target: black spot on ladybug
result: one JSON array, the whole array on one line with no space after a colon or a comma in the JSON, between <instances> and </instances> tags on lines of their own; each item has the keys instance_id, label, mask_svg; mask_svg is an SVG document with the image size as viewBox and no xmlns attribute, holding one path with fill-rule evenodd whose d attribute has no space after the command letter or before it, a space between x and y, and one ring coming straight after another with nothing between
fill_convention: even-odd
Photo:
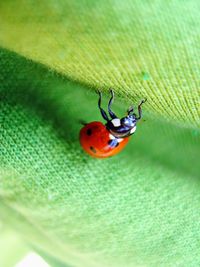
<instances>
[{"instance_id":1,"label":"black spot on ladybug","mask_svg":"<svg viewBox=\"0 0 200 267\"><path fill-rule=\"evenodd\" d=\"M89 137L92 133L92 130L90 129L91 128L87 129L87 134Z\"/></svg>"},{"instance_id":2,"label":"black spot on ladybug","mask_svg":"<svg viewBox=\"0 0 200 267\"><path fill-rule=\"evenodd\" d=\"M97 153L96 152L95 148L91 146L90 149L93 153Z\"/></svg>"},{"instance_id":3,"label":"black spot on ladybug","mask_svg":"<svg viewBox=\"0 0 200 267\"><path fill-rule=\"evenodd\" d=\"M109 140L108 143L109 146L115 148L113 147L117 147L119 144L117 140L118 139L111 139L113 140Z\"/></svg>"}]
</instances>

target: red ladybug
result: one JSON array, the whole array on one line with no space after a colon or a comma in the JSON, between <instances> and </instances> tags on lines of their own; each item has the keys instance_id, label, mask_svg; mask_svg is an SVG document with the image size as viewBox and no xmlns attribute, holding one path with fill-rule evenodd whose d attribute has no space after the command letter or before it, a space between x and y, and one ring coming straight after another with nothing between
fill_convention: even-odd
<instances>
[{"instance_id":1,"label":"red ladybug","mask_svg":"<svg viewBox=\"0 0 200 267\"><path fill-rule=\"evenodd\" d=\"M99 91L99 97L98 106L100 110L102 117L106 120L106 124L96 121L84 125L84 126L80 131L80 143L84 150L89 154L94 157L99 158L104 158L115 155L123 149L128 142L130 134L131 136L136 130L136 125L137 121L141 119L142 115L142 111L141 107L144 102L146 102L146 99L141 101L141 102L138 106L138 111L139 115L138 118L134 112L133 114L133 107L130 107L127 112L127 116L119 119L111 109L111 107L114 97L114 93L110 88L111 96L108 105L108 112L111 118L110 120L105 111L101 107L101 99L102 95Z\"/></svg>"}]
</instances>

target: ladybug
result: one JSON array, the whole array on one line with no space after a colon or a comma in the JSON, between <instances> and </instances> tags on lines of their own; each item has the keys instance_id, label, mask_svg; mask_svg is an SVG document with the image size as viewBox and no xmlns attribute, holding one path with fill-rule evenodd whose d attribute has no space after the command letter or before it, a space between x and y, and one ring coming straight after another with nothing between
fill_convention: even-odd
<instances>
[{"instance_id":1,"label":"ladybug","mask_svg":"<svg viewBox=\"0 0 200 267\"><path fill-rule=\"evenodd\" d=\"M141 107L143 103L145 103L147 99L141 101L141 102L138 106L138 111L139 115L137 117L133 110L132 105L127 111L127 116L120 119L115 114L111 109L112 104L114 99L114 93L112 89L110 89L111 97L108 103L108 111L110 119L104 109L101 106L102 93L98 91L99 95L98 106L100 111L103 118L106 121L105 126L102 122L96 121L89 123L84 123L84 127L80 131L80 143L84 150L90 155L97 158L104 158L112 156L118 153L125 147L129 140L129 138L136 130L136 126L137 122L141 119L142 115L142 111Z\"/></svg>"}]
</instances>

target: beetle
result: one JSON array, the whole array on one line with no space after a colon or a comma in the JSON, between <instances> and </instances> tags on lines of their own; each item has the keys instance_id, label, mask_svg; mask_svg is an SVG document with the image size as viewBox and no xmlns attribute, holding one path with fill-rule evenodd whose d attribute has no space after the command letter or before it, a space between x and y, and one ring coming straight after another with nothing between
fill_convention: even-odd
<instances>
[{"instance_id":1,"label":"beetle","mask_svg":"<svg viewBox=\"0 0 200 267\"><path fill-rule=\"evenodd\" d=\"M142 100L138 106L138 117L134 112L132 105L127 111L127 116L120 118L122 119L118 118L111 108L114 98L114 91L110 88L111 97L108 103L108 116L105 110L101 106L102 96L102 92L98 91L99 96L98 103L98 107L104 120L107 122L104 125L102 122L96 121L88 123L84 123L84 125L80 131L79 140L80 138L80 143L84 150L90 155L97 158L106 158L114 155L118 153L125 147L128 142L131 135L135 133L136 129L136 125L138 121L142 118L142 104L148 100L146 99Z\"/></svg>"}]
</instances>

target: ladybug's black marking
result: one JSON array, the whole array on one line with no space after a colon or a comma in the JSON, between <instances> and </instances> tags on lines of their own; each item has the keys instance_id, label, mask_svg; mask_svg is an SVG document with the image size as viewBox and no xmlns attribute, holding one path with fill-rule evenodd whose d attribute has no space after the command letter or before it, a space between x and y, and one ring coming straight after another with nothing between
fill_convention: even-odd
<instances>
[{"instance_id":1,"label":"ladybug's black marking","mask_svg":"<svg viewBox=\"0 0 200 267\"><path fill-rule=\"evenodd\" d=\"M119 141L118 143L117 139L113 139L108 141L108 145L113 148L118 146L119 145Z\"/></svg>"},{"instance_id":2,"label":"ladybug's black marking","mask_svg":"<svg viewBox=\"0 0 200 267\"><path fill-rule=\"evenodd\" d=\"M96 153L96 151L94 147L90 146L90 150L94 153Z\"/></svg>"},{"instance_id":3,"label":"ladybug's black marking","mask_svg":"<svg viewBox=\"0 0 200 267\"><path fill-rule=\"evenodd\" d=\"M136 124L142 117L142 106L147 100L148 99L143 99L138 106L138 117L134 112L133 114L134 110L132 106L127 110L127 115L121 119L117 117L115 113L111 110L111 106L113 102L114 97L114 93L112 89L110 89L111 95L111 97L108 104L108 109L109 117L107 114L105 110L101 107L101 103L102 95L100 91L98 91L99 95L98 106L102 116L106 121L105 125L108 130L114 137L119 138L124 138L129 136L133 134L133 133L136 129Z\"/></svg>"},{"instance_id":4,"label":"ladybug's black marking","mask_svg":"<svg viewBox=\"0 0 200 267\"><path fill-rule=\"evenodd\" d=\"M93 131L89 128L88 130L87 128L87 135L90 136L91 136L92 132Z\"/></svg>"}]
</instances>

